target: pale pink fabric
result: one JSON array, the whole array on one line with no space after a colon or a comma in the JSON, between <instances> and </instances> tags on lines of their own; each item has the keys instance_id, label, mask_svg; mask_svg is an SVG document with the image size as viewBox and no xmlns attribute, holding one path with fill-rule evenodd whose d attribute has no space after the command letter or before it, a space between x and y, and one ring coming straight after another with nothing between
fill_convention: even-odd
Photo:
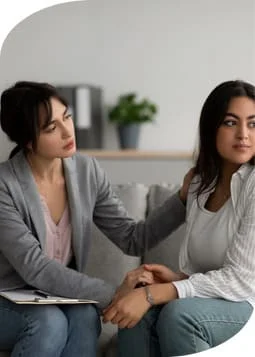
<instances>
[{"instance_id":1,"label":"pale pink fabric","mask_svg":"<svg viewBox=\"0 0 255 357\"><path fill-rule=\"evenodd\" d=\"M73 253L71 243L71 225L68 206L67 204L66 207L60 220L58 224L56 225L52 218L46 202L43 196L41 196L41 200L43 208L45 220L46 228L46 240L45 251L48 257L56 260L61 263L65 265L69 264L72 258Z\"/></svg>"}]
</instances>

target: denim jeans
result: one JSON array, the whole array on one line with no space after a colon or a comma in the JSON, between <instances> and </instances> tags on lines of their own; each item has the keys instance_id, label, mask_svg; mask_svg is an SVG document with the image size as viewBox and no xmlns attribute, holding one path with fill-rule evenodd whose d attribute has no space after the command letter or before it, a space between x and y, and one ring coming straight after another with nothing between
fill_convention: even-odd
<instances>
[{"instance_id":1,"label":"denim jeans","mask_svg":"<svg viewBox=\"0 0 255 357\"><path fill-rule=\"evenodd\" d=\"M118 336L118 357L160 357L180 356L203 351L220 344L235 335L245 324L251 315L253 308L248 302L232 302L221 299L207 298L200 298L194 297L174 300L165 305L152 307L139 323L134 327L130 329L119 329Z\"/></svg>"},{"instance_id":2,"label":"denim jeans","mask_svg":"<svg viewBox=\"0 0 255 357\"><path fill-rule=\"evenodd\" d=\"M64 305L42 305L38 306L34 305L23 305L15 304L3 298L0 298L0 350L12 350L12 357L86 357L96 357L98 337L101 331L101 326L100 317L96 307L90 304Z\"/></svg>"}]
</instances>

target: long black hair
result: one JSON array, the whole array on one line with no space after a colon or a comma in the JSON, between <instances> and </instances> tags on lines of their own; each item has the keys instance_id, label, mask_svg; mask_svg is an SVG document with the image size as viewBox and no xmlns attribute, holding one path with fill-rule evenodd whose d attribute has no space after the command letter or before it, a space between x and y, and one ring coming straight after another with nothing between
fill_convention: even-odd
<instances>
[{"instance_id":1,"label":"long black hair","mask_svg":"<svg viewBox=\"0 0 255 357\"><path fill-rule=\"evenodd\" d=\"M255 101L255 88L252 84L239 80L231 81L224 82L217 86L208 96L202 108L200 116L199 127L199 141L198 156L195 165L194 173L199 175L200 179L198 187L196 191L197 197L203 192L205 192L212 187L213 183L217 184L217 178L220 176L222 167L222 160L216 148L216 138L217 132L227 112L231 99L238 97L246 97ZM251 164L254 164L254 160L252 160Z\"/></svg>"},{"instance_id":2,"label":"long black hair","mask_svg":"<svg viewBox=\"0 0 255 357\"><path fill-rule=\"evenodd\" d=\"M67 107L68 105L67 101L61 96L60 96L55 87L47 83L34 82L28 81L20 81L2 92L1 99L0 122L2 130L6 133L10 140L16 143L16 147L11 152L10 157L14 156L19 150L27 151L27 146L30 142L33 149L36 149L37 140L41 129L41 121L42 109L44 114L44 126L47 127L52 118L52 110L50 102L50 99L54 97Z\"/></svg>"}]
</instances>

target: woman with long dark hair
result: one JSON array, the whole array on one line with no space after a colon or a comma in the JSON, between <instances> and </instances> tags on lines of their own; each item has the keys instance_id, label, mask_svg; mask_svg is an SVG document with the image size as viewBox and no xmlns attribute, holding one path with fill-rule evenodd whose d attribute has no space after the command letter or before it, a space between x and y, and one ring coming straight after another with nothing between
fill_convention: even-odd
<instances>
[{"instance_id":1,"label":"woman with long dark hair","mask_svg":"<svg viewBox=\"0 0 255 357\"><path fill-rule=\"evenodd\" d=\"M179 356L203 351L218 345L235 335L244 325L251 316L255 302L255 170L254 166L255 144L255 87L249 83L237 80L225 82L219 85L210 93L202 108L199 125L199 149L194 171L195 175L190 186L187 201L186 232L179 256L180 273L175 273L165 266L155 264L145 265L145 269L153 273L154 283L145 287L143 298L134 290L126 295L115 298L110 306L105 311L105 321L111 321L119 325L119 357L145 357L150 356L161 357Z\"/></svg>"}]
</instances>

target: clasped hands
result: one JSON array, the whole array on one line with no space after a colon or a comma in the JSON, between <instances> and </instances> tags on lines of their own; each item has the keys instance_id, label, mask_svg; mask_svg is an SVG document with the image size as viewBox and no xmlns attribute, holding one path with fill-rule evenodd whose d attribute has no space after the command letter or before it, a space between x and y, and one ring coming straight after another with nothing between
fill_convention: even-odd
<instances>
[{"instance_id":1,"label":"clasped hands","mask_svg":"<svg viewBox=\"0 0 255 357\"><path fill-rule=\"evenodd\" d=\"M151 306L146 297L146 293L144 287L139 287L141 284L150 285L150 291L156 304L163 304L178 297L175 287L171 282L188 278L184 273L175 273L170 269L163 265L155 264L144 264L138 268L129 272L126 276L122 283L116 291L112 301L109 305L103 312L103 322L110 322L118 325L119 328L131 328L135 326L149 309Z\"/></svg>"}]
</instances>

